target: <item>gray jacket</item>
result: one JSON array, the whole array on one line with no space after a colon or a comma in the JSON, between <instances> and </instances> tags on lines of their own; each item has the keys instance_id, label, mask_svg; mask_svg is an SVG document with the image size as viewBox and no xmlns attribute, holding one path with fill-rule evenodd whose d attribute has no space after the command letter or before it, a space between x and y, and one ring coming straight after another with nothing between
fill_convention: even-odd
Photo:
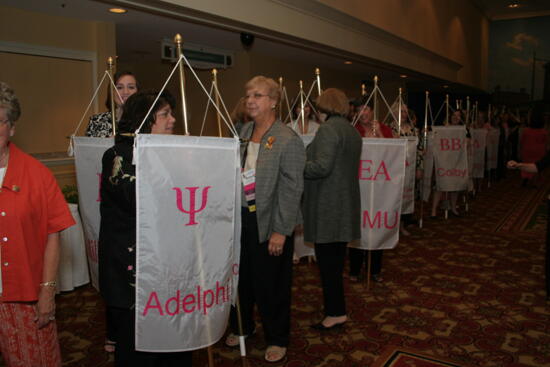
<instances>
[{"instance_id":1,"label":"gray jacket","mask_svg":"<svg viewBox=\"0 0 550 367\"><path fill-rule=\"evenodd\" d=\"M307 158L305 170L305 183L303 211L304 215L304 237L306 241L316 243L347 242L360 238L360 193L358 177L360 157L362 146L362 139L360 135L347 119L337 116L333 116L320 126L314 139L307 149Z\"/></svg>"},{"instance_id":2,"label":"gray jacket","mask_svg":"<svg viewBox=\"0 0 550 367\"><path fill-rule=\"evenodd\" d=\"M300 202L303 191L303 174L305 162L305 151L303 142L296 133L279 121L276 121L262 138L259 149L256 170L256 210L259 233L259 242L266 242L274 231L288 236L291 235L296 225L301 223ZM254 123L250 122L243 126L239 136L245 141L241 145L241 161L243 161L246 144L252 135ZM271 137L272 144L268 144ZM247 206L244 199L243 206Z\"/></svg>"}]
</instances>

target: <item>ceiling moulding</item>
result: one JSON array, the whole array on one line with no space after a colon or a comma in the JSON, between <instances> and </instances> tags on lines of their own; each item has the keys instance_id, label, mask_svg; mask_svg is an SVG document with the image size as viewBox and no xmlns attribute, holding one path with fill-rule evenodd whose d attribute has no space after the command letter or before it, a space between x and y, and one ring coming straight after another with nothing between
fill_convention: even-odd
<instances>
[{"instance_id":1,"label":"ceiling moulding","mask_svg":"<svg viewBox=\"0 0 550 367\"><path fill-rule=\"evenodd\" d=\"M439 63L444 67L456 72L462 68L462 65L450 59L433 52L425 48L365 22L322 3L316 1L306 0L269 0L305 14L314 17L321 19L325 22L330 23L349 32L358 34L372 42L398 50L404 50L412 56L430 60L430 63ZM403 60L394 60L399 66L410 67L405 64L400 64Z\"/></svg>"},{"instance_id":2,"label":"ceiling moulding","mask_svg":"<svg viewBox=\"0 0 550 367\"><path fill-rule=\"evenodd\" d=\"M195 23L236 32L250 32L259 37L289 45L347 59L388 70L403 68L445 80L456 81L458 71L462 68L461 64L334 9L318 2L309 0L235 0L220 2L193 0L96 0L100 2L112 4ZM282 13L285 17L285 24L277 23ZM295 26L308 23L309 27Z\"/></svg>"},{"instance_id":3,"label":"ceiling moulding","mask_svg":"<svg viewBox=\"0 0 550 367\"><path fill-rule=\"evenodd\" d=\"M550 11L535 11L531 12L525 12L514 14L496 14L492 16L491 20L508 20L517 19L528 18L544 16L550 16Z\"/></svg>"}]
</instances>

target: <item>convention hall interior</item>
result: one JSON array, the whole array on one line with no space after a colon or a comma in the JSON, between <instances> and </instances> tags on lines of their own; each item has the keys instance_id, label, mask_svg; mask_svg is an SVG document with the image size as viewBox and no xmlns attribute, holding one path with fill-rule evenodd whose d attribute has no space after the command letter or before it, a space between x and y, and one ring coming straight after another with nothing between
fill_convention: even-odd
<instances>
[{"instance_id":1,"label":"convention hall interior","mask_svg":"<svg viewBox=\"0 0 550 367\"><path fill-rule=\"evenodd\" d=\"M373 90L378 90L379 119L391 119L390 106L399 99L416 115L416 127L426 129L445 114L445 102L474 116L470 110L509 114L515 127L494 127L506 136L527 127L534 105L545 109L545 129L550 130L550 0L0 0L0 80L14 88L23 110L11 141L50 169L77 217L79 200L75 158L71 154L71 136L84 136L89 116L109 110L107 71L131 71L139 82L139 90L169 90L176 99L175 134L230 138L233 133L219 118L207 93L214 79L228 116L245 94L245 84L254 76L265 75L283 86L288 99L278 106L283 121L293 102L300 103L300 92L310 93L314 102L318 89L337 88L346 93L351 105L360 106ZM228 331L210 346L192 351L193 366L251 366L328 367L380 366L550 367L550 312L547 228L549 210L550 174L546 170L527 183L517 170L507 169L505 158L475 183L475 189L458 196L458 215L430 214L432 202L416 197L413 218L394 248L385 250L380 281L366 275L353 280L344 270L344 288L349 318L343 327L323 331L309 327L322 317L322 288L314 255L295 259L293 266L290 343L284 359L273 365L264 359L265 344L261 326L246 341L246 357L224 343ZM105 349L105 306L89 268L90 244L82 234L64 240L58 280L65 279L56 296L56 321L63 366L114 366L114 355ZM191 61L181 69L173 68L178 57L175 35L181 35L183 52ZM189 126L184 125L179 69L185 76L185 112ZM521 146L511 149L507 158L518 160ZM6 365L0 354L0 367Z\"/></svg>"}]
</instances>

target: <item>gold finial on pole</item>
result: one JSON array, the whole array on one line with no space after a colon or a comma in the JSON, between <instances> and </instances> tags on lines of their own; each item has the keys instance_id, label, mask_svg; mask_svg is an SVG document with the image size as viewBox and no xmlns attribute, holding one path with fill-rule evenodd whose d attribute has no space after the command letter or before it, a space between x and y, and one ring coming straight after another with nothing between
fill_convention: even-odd
<instances>
[{"instance_id":1,"label":"gold finial on pole","mask_svg":"<svg viewBox=\"0 0 550 367\"><path fill-rule=\"evenodd\" d=\"M279 106L279 120L283 121L282 120L283 100L283 78L282 76L278 78L279 84L280 93Z\"/></svg>"},{"instance_id":2,"label":"gold finial on pole","mask_svg":"<svg viewBox=\"0 0 550 367\"><path fill-rule=\"evenodd\" d=\"M398 105L398 134L401 134L402 113L402 88L399 88Z\"/></svg>"},{"instance_id":3,"label":"gold finial on pole","mask_svg":"<svg viewBox=\"0 0 550 367\"><path fill-rule=\"evenodd\" d=\"M320 95L322 90L321 87L320 73L320 69L318 68L316 68L315 71L317 83L318 93L318 95Z\"/></svg>"},{"instance_id":4,"label":"gold finial on pole","mask_svg":"<svg viewBox=\"0 0 550 367\"><path fill-rule=\"evenodd\" d=\"M185 92L185 80L184 67L183 62L181 62L182 55L183 53L182 48L183 40L180 34L175 34L174 41L176 45L177 54L179 65L180 92L181 96L182 108L182 112L184 127L185 135L190 135L189 133L187 115L187 110Z\"/></svg>"},{"instance_id":5,"label":"gold finial on pole","mask_svg":"<svg viewBox=\"0 0 550 367\"><path fill-rule=\"evenodd\" d=\"M366 87L365 83L362 83L361 86L361 95L364 96L368 93L366 91Z\"/></svg>"},{"instance_id":6,"label":"gold finial on pole","mask_svg":"<svg viewBox=\"0 0 550 367\"><path fill-rule=\"evenodd\" d=\"M217 106L216 112L218 128L218 137L222 137L221 116L219 111L221 110L219 98L219 93L217 79L217 75L218 71L215 67L213 70L212 68L212 81L214 88L215 98L216 108Z\"/></svg>"},{"instance_id":7,"label":"gold finial on pole","mask_svg":"<svg viewBox=\"0 0 550 367\"><path fill-rule=\"evenodd\" d=\"M109 82L110 88L110 107L112 118L112 136L116 135L116 110L115 95L116 91L114 86L110 83ZM114 61L113 57L108 57L107 61L108 69L109 74L114 83L115 82L113 78L114 76Z\"/></svg>"},{"instance_id":8,"label":"gold finial on pole","mask_svg":"<svg viewBox=\"0 0 550 367\"><path fill-rule=\"evenodd\" d=\"M374 91L373 89L374 97L374 103L373 101L374 109L374 120L377 121L378 121L378 82L378 76L374 76Z\"/></svg>"},{"instance_id":9,"label":"gold finial on pole","mask_svg":"<svg viewBox=\"0 0 550 367\"><path fill-rule=\"evenodd\" d=\"M446 111L445 124L443 125L448 125L449 123L449 115L450 109L449 100L449 96L450 95L446 94L445 105L446 103Z\"/></svg>"},{"instance_id":10,"label":"gold finial on pole","mask_svg":"<svg viewBox=\"0 0 550 367\"><path fill-rule=\"evenodd\" d=\"M301 125L301 129L302 135L305 135L306 134L305 127L305 122L304 103L304 97L303 86L303 82L301 79L299 82L300 92L299 90L301 107L300 115Z\"/></svg>"}]
</instances>

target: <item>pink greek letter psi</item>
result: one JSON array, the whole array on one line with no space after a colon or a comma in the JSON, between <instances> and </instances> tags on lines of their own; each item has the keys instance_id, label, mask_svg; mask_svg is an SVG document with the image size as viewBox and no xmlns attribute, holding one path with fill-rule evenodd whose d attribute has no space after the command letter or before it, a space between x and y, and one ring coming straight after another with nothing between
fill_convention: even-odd
<instances>
[{"instance_id":1,"label":"pink greek letter psi","mask_svg":"<svg viewBox=\"0 0 550 367\"><path fill-rule=\"evenodd\" d=\"M183 196L181 189L177 187L171 188L176 191L176 203L177 207L180 211L184 213L189 214L189 220L186 226L195 225L199 223L195 219L195 215L205 209L207 204L208 196L208 192L211 186L207 186L202 189L201 200L201 205L199 209L196 209L196 193L199 187L184 187L189 193L189 210L186 210L183 206L182 200Z\"/></svg>"}]
</instances>

